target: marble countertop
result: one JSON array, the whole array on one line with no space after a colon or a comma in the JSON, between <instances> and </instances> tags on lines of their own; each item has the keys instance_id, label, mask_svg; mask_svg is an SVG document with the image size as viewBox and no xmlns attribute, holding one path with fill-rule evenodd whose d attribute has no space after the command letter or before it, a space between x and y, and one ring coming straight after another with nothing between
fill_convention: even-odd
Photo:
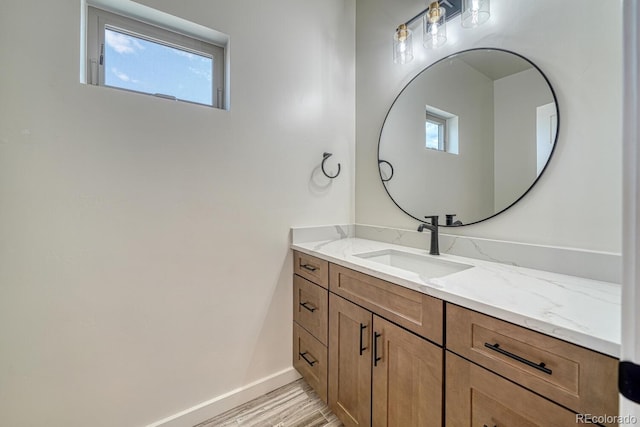
<instances>
[{"instance_id":1,"label":"marble countertop","mask_svg":"<svg viewBox=\"0 0 640 427\"><path fill-rule=\"evenodd\" d=\"M359 257L358 254L391 249L407 253L428 256L428 251L360 238L344 238L340 239L291 244L292 249L321 258L333 263L469 308L617 358L620 354L621 328L621 286L616 284L470 258L445 254L435 257L440 260L468 264L470 268L438 278L427 278L416 273Z\"/></svg>"}]
</instances>

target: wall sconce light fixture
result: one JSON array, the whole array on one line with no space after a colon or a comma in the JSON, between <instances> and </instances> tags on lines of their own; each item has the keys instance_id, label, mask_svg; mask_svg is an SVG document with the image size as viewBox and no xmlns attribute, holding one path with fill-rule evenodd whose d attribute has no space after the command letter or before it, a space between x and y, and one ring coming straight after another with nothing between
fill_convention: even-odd
<instances>
[{"instance_id":1,"label":"wall sconce light fixture","mask_svg":"<svg viewBox=\"0 0 640 427\"><path fill-rule=\"evenodd\" d=\"M394 46L393 55L394 63L403 64L409 62L413 59L412 34L412 31L408 29L405 24L401 24L396 31L394 35Z\"/></svg>"},{"instance_id":2,"label":"wall sconce light fixture","mask_svg":"<svg viewBox=\"0 0 640 427\"><path fill-rule=\"evenodd\" d=\"M442 46L447 41L446 30L446 12L445 8L439 5L438 1L431 2L423 19L424 23L423 44L425 48L436 48Z\"/></svg>"},{"instance_id":3,"label":"wall sconce light fixture","mask_svg":"<svg viewBox=\"0 0 640 427\"><path fill-rule=\"evenodd\" d=\"M472 28L481 25L490 18L490 0L444 0L434 1L428 0L428 7L424 10L406 22L398 26L394 34L393 51L393 57L394 63L403 64L409 62L413 59L412 32L408 27L419 19L423 18L423 44L425 48L436 48L445 44L447 39L446 28L446 22L461 14L461 25L466 28Z\"/></svg>"}]
</instances>

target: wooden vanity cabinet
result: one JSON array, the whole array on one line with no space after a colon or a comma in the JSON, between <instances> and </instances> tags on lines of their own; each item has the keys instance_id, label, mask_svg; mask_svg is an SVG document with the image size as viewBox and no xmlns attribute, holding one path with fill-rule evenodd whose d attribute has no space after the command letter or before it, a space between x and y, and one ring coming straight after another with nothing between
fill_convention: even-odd
<instances>
[{"instance_id":1,"label":"wooden vanity cabinet","mask_svg":"<svg viewBox=\"0 0 640 427\"><path fill-rule=\"evenodd\" d=\"M365 426L384 427L388 426L415 427L442 426L442 348L331 292L329 299L330 312L329 317L329 406L346 427Z\"/></svg>"},{"instance_id":2,"label":"wooden vanity cabinet","mask_svg":"<svg viewBox=\"0 0 640 427\"><path fill-rule=\"evenodd\" d=\"M618 414L617 369L618 364L616 359L570 343L461 307L448 303L446 307L447 329L446 327L447 349L571 410L581 414L606 415L614 416ZM448 382L454 380L447 377Z\"/></svg>"},{"instance_id":3,"label":"wooden vanity cabinet","mask_svg":"<svg viewBox=\"0 0 640 427\"><path fill-rule=\"evenodd\" d=\"M293 366L316 392L323 401L327 402L327 383L328 361L327 349L328 331L328 262L299 252L294 252L293 305Z\"/></svg>"},{"instance_id":4,"label":"wooden vanity cabinet","mask_svg":"<svg viewBox=\"0 0 640 427\"><path fill-rule=\"evenodd\" d=\"M299 252L294 252L294 366L325 401L346 427L437 427L574 426L580 414L617 416L618 412L617 373L616 359L513 324L441 300Z\"/></svg>"}]
</instances>

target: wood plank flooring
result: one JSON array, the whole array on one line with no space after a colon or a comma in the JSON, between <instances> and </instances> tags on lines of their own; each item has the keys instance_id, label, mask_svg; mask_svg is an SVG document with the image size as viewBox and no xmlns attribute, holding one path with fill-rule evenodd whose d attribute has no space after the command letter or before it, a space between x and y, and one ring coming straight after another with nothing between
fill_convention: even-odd
<instances>
[{"instance_id":1,"label":"wood plank flooring","mask_svg":"<svg viewBox=\"0 0 640 427\"><path fill-rule=\"evenodd\" d=\"M240 406L217 416L193 427L234 427L238 426L249 427L342 427L343 425L305 381L300 379Z\"/></svg>"}]
</instances>

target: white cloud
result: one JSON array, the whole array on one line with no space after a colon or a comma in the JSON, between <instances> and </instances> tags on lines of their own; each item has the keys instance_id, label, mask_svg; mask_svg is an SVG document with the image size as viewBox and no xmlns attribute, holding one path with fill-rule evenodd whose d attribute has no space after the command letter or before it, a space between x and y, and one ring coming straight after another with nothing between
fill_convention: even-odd
<instances>
[{"instance_id":1,"label":"white cloud","mask_svg":"<svg viewBox=\"0 0 640 427\"><path fill-rule=\"evenodd\" d=\"M185 57L189 59L189 60L193 60L197 58L198 56L189 52L178 49L173 49L173 50L177 55Z\"/></svg>"},{"instance_id":2,"label":"white cloud","mask_svg":"<svg viewBox=\"0 0 640 427\"><path fill-rule=\"evenodd\" d=\"M127 82L131 81L130 77L126 74L122 72L121 72L115 68L112 68L111 70L114 75L119 79L123 81Z\"/></svg>"},{"instance_id":3,"label":"white cloud","mask_svg":"<svg viewBox=\"0 0 640 427\"><path fill-rule=\"evenodd\" d=\"M144 50L144 46L140 42L134 38L121 33L116 32L107 30L105 33L105 40L108 46L115 50L118 53L123 53L127 54L134 53L138 50Z\"/></svg>"},{"instance_id":4,"label":"white cloud","mask_svg":"<svg viewBox=\"0 0 640 427\"><path fill-rule=\"evenodd\" d=\"M198 76L204 77L207 81L211 82L212 80L212 75L211 71L198 69L194 67L189 67L189 70L194 74Z\"/></svg>"}]
</instances>

